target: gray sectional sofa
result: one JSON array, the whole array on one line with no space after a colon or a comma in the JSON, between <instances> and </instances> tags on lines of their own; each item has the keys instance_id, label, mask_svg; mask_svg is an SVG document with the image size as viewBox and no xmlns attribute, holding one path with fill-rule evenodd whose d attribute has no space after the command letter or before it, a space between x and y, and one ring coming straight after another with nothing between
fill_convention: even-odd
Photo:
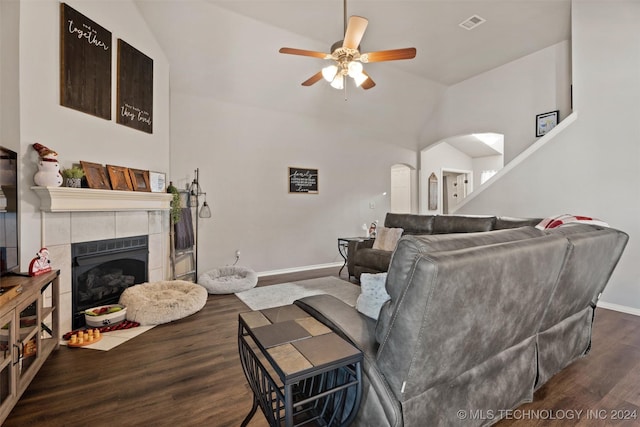
<instances>
[{"instance_id":1,"label":"gray sectional sofa","mask_svg":"<svg viewBox=\"0 0 640 427\"><path fill-rule=\"evenodd\" d=\"M481 217L446 215L423 215L387 213L384 224L386 228L403 228L403 235L423 235L480 232L514 228L529 225L534 226L540 222L540 218L519 218L488 216ZM349 276L358 279L362 273L373 273L386 272L389 266L392 252L373 248L374 240L366 240L361 242L351 241L348 247L348 255L347 264Z\"/></svg>"},{"instance_id":2,"label":"gray sectional sofa","mask_svg":"<svg viewBox=\"0 0 640 427\"><path fill-rule=\"evenodd\" d=\"M414 426L489 425L496 422L510 409L532 400L534 391L560 370L589 351L596 303L621 256L628 239L628 235L615 229L583 224L570 224L546 232L530 226L493 231L435 235L408 235L401 238L392 257L385 286L390 298L382 307L377 321L363 315L354 308L327 294L302 298L295 303L355 345L364 353L363 374L363 399L354 424L360 426Z\"/></svg>"}]
</instances>

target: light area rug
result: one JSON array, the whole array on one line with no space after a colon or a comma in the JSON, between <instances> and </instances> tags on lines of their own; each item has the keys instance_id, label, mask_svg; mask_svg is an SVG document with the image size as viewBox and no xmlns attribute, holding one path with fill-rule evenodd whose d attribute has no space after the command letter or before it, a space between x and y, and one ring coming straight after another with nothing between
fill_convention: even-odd
<instances>
[{"instance_id":1,"label":"light area rug","mask_svg":"<svg viewBox=\"0 0 640 427\"><path fill-rule=\"evenodd\" d=\"M74 349L91 349L95 350L108 351L149 330L157 325L151 325L149 326L140 326L128 329L116 330L108 332L102 333L102 338L100 341L81 347L74 347ZM61 340L59 344L67 346L67 341Z\"/></svg>"},{"instance_id":2,"label":"light area rug","mask_svg":"<svg viewBox=\"0 0 640 427\"><path fill-rule=\"evenodd\" d=\"M360 287L351 283L332 276L326 277L266 286L260 286L246 291L235 293L236 296L252 310L260 310L268 308L291 304L296 300L308 296L323 294L327 294L331 295L354 307L360 292Z\"/></svg>"}]
</instances>

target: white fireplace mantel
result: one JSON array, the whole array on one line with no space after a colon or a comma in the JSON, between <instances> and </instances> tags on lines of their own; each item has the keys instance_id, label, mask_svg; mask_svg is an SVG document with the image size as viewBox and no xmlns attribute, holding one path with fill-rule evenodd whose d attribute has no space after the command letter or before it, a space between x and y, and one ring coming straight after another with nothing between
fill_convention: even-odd
<instances>
[{"instance_id":1,"label":"white fireplace mantel","mask_svg":"<svg viewBox=\"0 0 640 427\"><path fill-rule=\"evenodd\" d=\"M130 191L106 190L83 188L57 187L46 187L34 186L30 188L40 197L40 210L46 212L78 212L101 211L142 211L169 210L172 195L167 193L140 192Z\"/></svg>"}]
</instances>

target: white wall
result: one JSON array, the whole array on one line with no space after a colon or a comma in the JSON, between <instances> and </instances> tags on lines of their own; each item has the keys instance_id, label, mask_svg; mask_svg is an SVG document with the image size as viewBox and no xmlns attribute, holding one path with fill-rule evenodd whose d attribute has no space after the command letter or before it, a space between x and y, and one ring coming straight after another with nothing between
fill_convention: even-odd
<instances>
[{"instance_id":1,"label":"white wall","mask_svg":"<svg viewBox=\"0 0 640 427\"><path fill-rule=\"evenodd\" d=\"M640 244L640 199L638 191L640 184L640 129L638 118L640 114L640 28L637 24L640 13L640 1L572 1L572 32L574 107L579 114L573 125L463 207L463 213L543 217L564 213L582 214L599 218L630 235L629 244L601 299L607 303L630 307L640 314Z\"/></svg>"},{"instance_id":2,"label":"white wall","mask_svg":"<svg viewBox=\"0 0 640 427\"><path fill-rule=\"evenodd\" d=\"M282 270L341 261L337 249L337 238L362 235L361 225L375 220L384 221L384 216L389 209L390 169L393 164L402 163L415 167L417 158L414 150L402 148L360 134L357 125L335 121L329 127L326 122L305 116L216 101L210 97L172 92L171 155L172 178L177 186L182 187L193 178L193 170L199 166L201 186L212 209L212 219L200 219L199 272L232 263L237 249L241 250L240 264L249 266L259 272ZM319 169L319 195L288 194L288 170L290 166Z\"/></svg>"},{"instance_id":3,"label":"white wall","mask_svg":"<svg viewBox=\"0 0 640 427\"><path fill-rule=\"evenodd\" d=\"M481 175L483 171L488 170L494 170L499 171L503 166L503 155L496 155L492 156L487 156L474 158L472 159L473 169L473 181L474 185L473 189L474 191L480 187L481 183Z\"/></svg>"},{"instance_id":4,"label":"white wall","mask_svg":"<svg viewBox=\"0 0 640 427\"><path fill-rule=\"evenodd\" d=\"M56 0L24 1L20 1L20 153L22 172L19 180L21 220L21 258L22 270L26 269L30 260L41 246L39 200L30 188L33 184L33 176L37 170L35 162L37 156L31 146L36 141L57 151L61 165L66 167L81 160L159 171L169 171L169 63L132 1L68 0L67 4L112 32L112 47L116 50L117 38L121 38L154 59L154 134L148 134L115 123L116 83L116 55L112 59L112 120L108 121L61 106L59 102L60 62L59 56L60 22L59 15L60 3Z\"/></svg>"},{"instance_id":5,"label":"white wall","mask_svg":"<svg viewBox=\"0 0 640 427\"><path fill-rule=\"evenodd\" d=\"M409 166L399 164L391 166L390 212L397 213L412 213L412 187L415 185L413 181L412 170Z\"/></svg>"},{"instance_id":6,"label":"white wall","mask_svg":"<svg viewBox=\"0 0 640 427\"><path fill-rule=\"evenodd\" d=\"M426 150L420 151L420 190L422 193L420 196L420 214L442 214L443 204L442 190L443 183L442 170L469 171L473 169L473 159L466 154L460 151L443 141L430 147ZM428 179L433 172L438 179L438 210L428 210Z\"/></svg>"},{"instance_id":7,"label":"white wall","mask_svg":"<svg viewBox=\"0 0 640 427\"><path fill-rule=\"evenodd\" d=\"M18 41L19 27L19 1L0 1L0 145L19 152L19 107L20 103L19 94L19 45Z\"/></svg>"},{"instance_id":8,"label":"white wall","mask_svg":"<svg viewBox=\"0 0 640 427\"><path fill-rule=\"evenodd\" d=\"M504 134L504 163L506 164L535 140L535 115L559 109L561 119L570 113L570 43L565 41L532 54L452 86L447 89L440 104L427 124L421 137L422 147L454 135L488 132Z\"/></svg>"}]
</instances>

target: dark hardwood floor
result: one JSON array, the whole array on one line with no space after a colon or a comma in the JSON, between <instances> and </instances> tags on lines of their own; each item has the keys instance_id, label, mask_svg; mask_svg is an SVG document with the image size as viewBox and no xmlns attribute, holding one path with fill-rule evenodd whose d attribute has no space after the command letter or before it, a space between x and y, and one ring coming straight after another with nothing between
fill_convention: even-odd
<instances>
[{"instance_id":1,"label":"dark hardwood floor","mask_svg":"<svg viewBox=\"0 0 640 427\"><path fill-rule=\"evenodd\" d=\"M157 327L107 352L62 347L52 354L3 425L7 427L19 426L239 426L251 406L252 398L244 377L237 354L237 315L249 309L234 295L211 295L203 310L187 318ZM592 351L587 357L579 360L553 378L535 394L534 402L522 406L509 415L514 419L500 421L499 426L578 425L582 426L639 425L637 420L616 421L612 417L636 414L640 418L640 317L598 308L594 327ZM259 286L337 274L337 268L261 278ZM267 425L259 410L249 425L255 427Z\"/></svg>"}]
</instances>

